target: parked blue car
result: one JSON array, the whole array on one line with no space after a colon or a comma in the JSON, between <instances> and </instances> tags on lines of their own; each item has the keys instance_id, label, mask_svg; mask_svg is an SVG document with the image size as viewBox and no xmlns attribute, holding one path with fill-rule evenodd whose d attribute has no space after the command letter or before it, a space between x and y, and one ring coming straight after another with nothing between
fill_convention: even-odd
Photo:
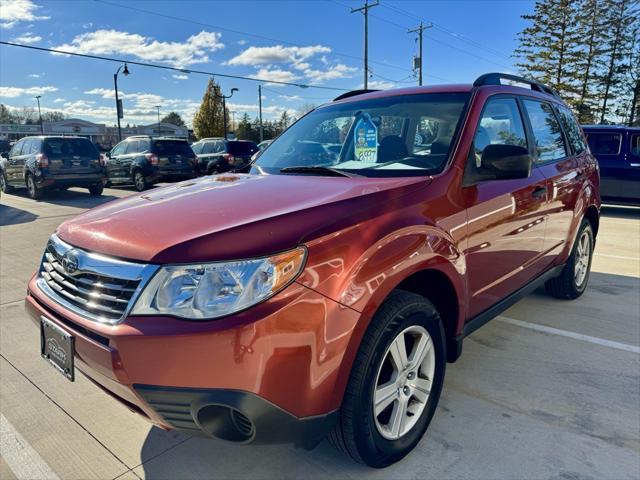
<instances>
[{"instance_id":1,"label":"parked blue car","mask_svg":"<svg viewBox=\"0 0 640 480\"><path fill-rule=\"evenodd\" d=\"M599 125L595 126L583 126L591 152L598 160L601 173L601 196L604 201L613 203L636 204L640 203L640 128L609 125Z\"/></svg>"}]
</instances>

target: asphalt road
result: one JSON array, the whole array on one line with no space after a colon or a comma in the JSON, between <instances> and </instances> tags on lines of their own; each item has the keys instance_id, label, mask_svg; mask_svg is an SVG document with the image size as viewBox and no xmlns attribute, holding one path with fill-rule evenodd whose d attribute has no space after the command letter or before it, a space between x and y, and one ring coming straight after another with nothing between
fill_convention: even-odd
<instances>
[{"instance_id":1,"label":"asphalt road","mask_svg":"<svg viewBox=\"0 0 640 480\"><path fill-rule=\"evenodd\" d=\"M640 479L640 209L604 208L589 289L578 301L568 302L550 298L542 291L536 292L472 335L465 343L463 356L455 365L448 365L444 393L429 432L411 455L387 470L372 470L353 463L334 451L325 441L313 451L297 450L290 446L237 446L220 441L192 438L155 428L123 407L79 375L75 383L69 383L39 357L39 333L23 312L23 301L27 280L37 266L47 239L61 221L99 203L133 193L123 189L106 189L102 199L91 198L83 189L55 193L41 202L30 201L24 194L2 195L0 210L0 479L61 478L92 479L136 478L171 479L204 478L315 478L548 479Z\"/></svg>"}]
</instances>

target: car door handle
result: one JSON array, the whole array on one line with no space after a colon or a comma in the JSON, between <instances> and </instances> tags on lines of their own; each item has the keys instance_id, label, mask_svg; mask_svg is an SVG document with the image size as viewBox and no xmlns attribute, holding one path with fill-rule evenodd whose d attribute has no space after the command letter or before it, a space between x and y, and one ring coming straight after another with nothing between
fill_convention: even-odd
<instances>
[{"instance_id":1,"label":"car door handle","mask_svg":"<svg viewBox=\"0 0 640 480\"><path fill-rule=\"evenodd\" d=\"M531 196L537 199L542 198L546 196L546 187L536 187L533 191Z\"/></svg>"}]
</instances>

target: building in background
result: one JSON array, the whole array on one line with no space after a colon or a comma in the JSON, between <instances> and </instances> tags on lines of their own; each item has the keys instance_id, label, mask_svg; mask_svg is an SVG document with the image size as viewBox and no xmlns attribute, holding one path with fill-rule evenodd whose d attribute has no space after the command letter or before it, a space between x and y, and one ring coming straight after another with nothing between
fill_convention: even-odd
<instances>
[{"instance_id":1,"label":"building in background","mask_svg":"<svg viewBox=\"0 0 640 480\"><path fill-rule=\"evenodd\" d=\"M52 122L43 122L44 135L69 135L82 136L88 138L93 142L108 148L114 146L118 141L118 134L117 127L94 123L79 119L67 119L62 121ZM122 135L123 139L133 135L167 136L188 138L188 128L167 123L155 123L148 125L144 125L122 128ZM26 136L41 135L41 129L39 124L32 125L14 124L0 124L0 138L14 141Z\"/></svg>"}]
</instances>

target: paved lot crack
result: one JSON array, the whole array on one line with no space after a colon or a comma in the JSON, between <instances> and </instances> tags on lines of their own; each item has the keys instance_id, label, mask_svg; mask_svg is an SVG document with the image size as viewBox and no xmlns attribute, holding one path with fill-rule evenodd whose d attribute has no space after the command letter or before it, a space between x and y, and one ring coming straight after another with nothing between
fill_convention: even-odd
<instances>
[{"instance_id":1,"label":"paved lot crack","mask_svg":"<svg viewBox=\"0 0 640 480\"><path fill-rule=\"evenodd\" d=\"M118 461L128 471L122 472L124 474L132 470L129 466L124 463L115 453L87 429L70 414L58 403L52 398L36 384L7 358L2 354L0 354L0 358L4 360L17 372L40 392L74 422ZM137 477L135 478L141 478L134 472L130 472ZM138 464L137 466L133 468L138 468Z\"/></svg>"}]
</instances>

